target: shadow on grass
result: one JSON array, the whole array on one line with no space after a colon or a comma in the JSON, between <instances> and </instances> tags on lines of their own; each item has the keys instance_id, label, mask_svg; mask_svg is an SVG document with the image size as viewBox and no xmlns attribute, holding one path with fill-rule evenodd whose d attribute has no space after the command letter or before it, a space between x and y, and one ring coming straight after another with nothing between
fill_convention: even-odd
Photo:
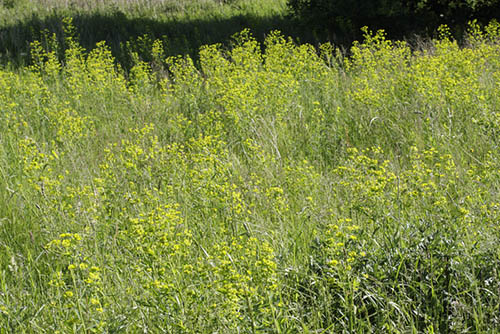
<instances>
[{"instance_id":1,"label":"shadow on grass","mask_svg":"<svg viewBox=\"0 0 500 334\"><path fill-rule=\"evenodd\" d=\"M138 18L130 18L118 10L110 13L81 13L72 16L80 44L88 50L92 49L97 42L105 40L118 62L126 69L131 65L130 52L134 51L147 60L147 49L156 38L164 42L166 56L183 54L187 54L196 59L199 48L203 45L217 43L228 44L234 34L248 27L255 38L262 42L265 38L266 34L273 30L279 30L286 36L290 36L296 41L301 43L305 42L316 44L330 40L336 43L335 38L325 32L320 35L308 30L304 24L296 19L288 18L284 16L274 17L260 17L249 15L241 15L222 19L217 17L204 20L197 19L191 20L180 20L170 19L156 20L144 17ZM63 14L55 13L47 17L41 18L36 16L15 25L0 28L0 63L17 67L29 63L29 51L31 42L38 40L43 43L54 32L58 37L59 42L63 44Z\"/></svg>"},{"instance_id":2,"label":"shadow on grass","mask_svg":"<svg viewBox=\"0 0 500 334\"><path fill-rule=\"evenodd\" d=\"M88 50L93 49L97 42L106 41L118 63L127 70L132 63L131 52L137 52L143 60L149 61L152 42L156 39L162 40L165 47L165 56L188 54L196 61L199 49L202 45L218 43L228 45L232 36L248 27L258 41L262 42L270 31L279 30L286 36L290 36L297 42L302 43L306 42L315 45L328 41L347 50L354 40L362 39L360 25L368 25L371 29L385 28L390 39L422 40L416 34L423 36L423 40L435 33L438 25L444 23L453 25L453 22L445 22L439 19L409 17L391 18L375 18L354 24L349 21L337 23L339 29L325 28L332 23L310 20L301 20L280 15L276 16L239 15L225 18L207 15L207 19L176 19L165 15L158 20L147 17L130 17L117 8L106 12L71 13L80 44ZM0 64L17 67L29 64L30 43L36 40L50 44L47 40L52 33L56 33L60 44L64 44L62 22L65 16L64 12L55 12L45 17L33 16L12 25L0 27ZM456 24L457 36L463 34L465 24ZM486 18L491 18L492 13L483 13Z\"/></svg>"}]
</instances>

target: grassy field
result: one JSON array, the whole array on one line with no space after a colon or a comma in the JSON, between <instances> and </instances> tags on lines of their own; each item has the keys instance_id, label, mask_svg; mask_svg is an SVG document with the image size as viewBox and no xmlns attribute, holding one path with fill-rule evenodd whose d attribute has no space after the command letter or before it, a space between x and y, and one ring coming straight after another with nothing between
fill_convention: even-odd
<instances>
[{"instance_id":1,"label":"grassy field","mask_svg":"<svg viewBox=\"0 0 500 334\"><path fill-rule=\"evenodd\" d=\"M87 49L93 49L96 43L105 40L119 63L128 69L134 64L129 53L138 52L144 59L150 57L150 42L159 39L164 43L167 55L189 54L193 58L197 58L198 50L202 45L227 42L232 35L246 28L250 28L257 39L263 41L265 36L270 30L278 29L284 33L314 42L317 38L307 31L298 27L299 23L287 18L286 0L135 0L108 0L104 1L92 0L0 0L0 63L7 64L21 65L29 63L29 44L35 40L46 41L54 31L60 37L63 33L62 19L68 16L73 18L73 23L78 34L80 44ZM58 42L64 45L64 40L60 38Z\"/></svg>"},{"instance_id":2,"label":"grassy field","mask_svg":"<svg viewBox=\"0 0 500 334\"><path fill-rule=\"evenodd\" d=\"M127 66L112 56L111 41L83 47L82 27L74 23L85 13L111 10L99 3L80 10L58 0L61 9L31 6L36 2L4 2L0 13L13 13L27 8L59 17L54 32L29 46L30 65L7 65L0 68L0 333L500 333L500 153L500 24L493 22L484 28L471 24L466 44L460 47L444 26L418 50L387 39L382 32L365 31L365 40L353 44L347 57L330 43L316 47L292 42L281 33L268 31L262 44L246 29L233 35L225 48L219 44L202 46L194 56L172 56L167 39L136 36L127 49ZM191 8L212 8L214 15L228 15L258 8L259 1L212 1L184 2L188 12L173 2L114 2L126 17L134 15L134 6L152 14L170 6L178 6L175 16L206 15ZM284 14L284 2L275 2L272 9ZM3 27L20 26L4 17ZM76 13L72 19L62 13Z\"/></svg>"}]
</instances>

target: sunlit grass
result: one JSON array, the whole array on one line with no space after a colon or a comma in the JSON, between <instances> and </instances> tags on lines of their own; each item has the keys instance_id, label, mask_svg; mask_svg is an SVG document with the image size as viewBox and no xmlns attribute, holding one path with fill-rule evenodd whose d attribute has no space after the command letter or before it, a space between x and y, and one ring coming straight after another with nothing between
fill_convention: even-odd
<instances>
[{"instance_id":1,"label":"sunlit grass","mask_svg":"<svg viewBox=\"0 0 500 334\"><path fill-rule=\"evenodd\" d=\"M486 333L499 331L500 280L499 271L500 164L498 151L500 67L499 26L496 22L483 29L472 24L467 47L459 47L443 27L439 38L429 42L430 47L416 53L404 43L388 41L382 32L366 32L365 41L354 44L346 58L333 46L296 45L277 32L269 33L263 49L247 29L234 36L230 49L215 45L201 47L196 64L189 56L165 57L164 41L148 41L151 58L147 63L132 53L133 66L127 73L117 64L105 42L88 51L81 47L70 19L64 19L64 36L31 45L32 65L16 70L0 69L0 328L7 332L145 332L214 333L367 332Z\"/></svg>"}]
</instances>

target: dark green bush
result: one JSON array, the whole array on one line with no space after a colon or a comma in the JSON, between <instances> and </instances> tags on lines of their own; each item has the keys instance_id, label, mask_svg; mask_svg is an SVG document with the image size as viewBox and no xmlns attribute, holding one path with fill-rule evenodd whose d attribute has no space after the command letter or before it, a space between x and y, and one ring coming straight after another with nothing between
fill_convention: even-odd
<instances>
[{"instance_id":1,"label":"dark green bush","mask_svg":"<svg viewBox=\"0 0 500 334\"><path fill-rule=\"evenodd\" d=\"M300 19L305 24L316 30L325 28L346 35L357 34L360 28L365 25L375 29L384 28L394 37L398 38L408 33L421 32L432 32L439 24L446 24L455 29L461 29L469 20L476 19L485 22L500 16L500 0L358 0L289 0L288 4L293 16Z\"/></svg>"}]
</instances>

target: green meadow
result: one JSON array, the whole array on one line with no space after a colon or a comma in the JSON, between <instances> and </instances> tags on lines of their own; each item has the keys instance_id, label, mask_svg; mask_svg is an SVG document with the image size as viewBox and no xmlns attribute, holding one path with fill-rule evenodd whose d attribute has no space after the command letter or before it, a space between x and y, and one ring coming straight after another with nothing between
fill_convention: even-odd
<instances>
[{"instance_id":1,"label":"green meadow","mask_svg":"<svg viewBox=\"0 0 500 334\"><path fill-rule=\"evenodd\" d=\"M0 4L0 238L0 333L500 333L500 24L494 21L483 27L471 21L466 37L459 44L444 25L434 37L411 46L404 41L392 41L381 31L363 30L364 38L345 49L331 43L312 45L291 40L285 32L295 29L286 19L285 1L121 1L105 2L3 0ZM123 23L158 20L158 32L120 26L111 34L93 35L94 23L118 16ZM161 35L161 29L203 28L213 21L218 31L190 40Z\"/></svg>"}]
</instances>

